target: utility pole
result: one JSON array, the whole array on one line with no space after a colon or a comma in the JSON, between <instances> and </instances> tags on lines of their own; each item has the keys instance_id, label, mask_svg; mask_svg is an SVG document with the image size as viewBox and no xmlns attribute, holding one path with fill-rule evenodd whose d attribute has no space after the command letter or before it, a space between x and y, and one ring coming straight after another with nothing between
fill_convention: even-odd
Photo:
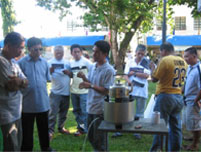
<instances>
[{"instance_id":1,"label":"utility pole","mask_svg":"<svg viewBox=\"0 0 201 152\"><path fill-rule=\"evenodd\" d=\"M162 43L165 43L166 41L166 0L163 0L163 20L162 33Z\"/></svg>"}]
</instances>

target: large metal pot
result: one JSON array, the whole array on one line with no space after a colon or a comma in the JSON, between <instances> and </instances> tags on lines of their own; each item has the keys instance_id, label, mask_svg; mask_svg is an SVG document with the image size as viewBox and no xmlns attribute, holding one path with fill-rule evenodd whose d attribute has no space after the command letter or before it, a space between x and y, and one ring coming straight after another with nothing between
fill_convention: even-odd
<instances>
[{"instance_id":1,"label":"large metal pot","mask_svg":"<svg viewBox=\"0 0 201 152\"><path fill-rule=\"evenodd\" d=\"M134 120L134 113L135 115L134 108L134 103L132 102L123 102L119 103L111 102L104 102L104 120L110 122L117 124L115 125L119 125L121 124L130 122Z\"/></svg>"}]
</instances>

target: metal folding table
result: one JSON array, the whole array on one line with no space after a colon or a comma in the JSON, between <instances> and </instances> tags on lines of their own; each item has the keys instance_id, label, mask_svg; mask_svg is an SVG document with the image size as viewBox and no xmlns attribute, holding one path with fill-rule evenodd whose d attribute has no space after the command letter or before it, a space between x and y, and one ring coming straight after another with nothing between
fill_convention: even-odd
<instances>
[{"instance_id":1,"label":"metal folding table","mask_svg":"<svg viewBox=\"0 0 201 152\"><path fill-rule=\"evenodd\" d=\"M107 133L110 132L123 132L132 133L149 134L156 134L161 136L161 152L163 149L163 137L164 135L166 140L165 145L165 151L168 151L168 129L166 125L164 120L162 119L161 118L159 124L152 124L151 119L149 118L144 118L137 121L133 121L129 123L123 124L121 129L116 128L115 124L113 123L107 122L103 120L98 128L98 129ZM108 148L108 140L107 143L107 150ZM141 126L141 128L138 127Z\"/></svg>"}]
</instances>

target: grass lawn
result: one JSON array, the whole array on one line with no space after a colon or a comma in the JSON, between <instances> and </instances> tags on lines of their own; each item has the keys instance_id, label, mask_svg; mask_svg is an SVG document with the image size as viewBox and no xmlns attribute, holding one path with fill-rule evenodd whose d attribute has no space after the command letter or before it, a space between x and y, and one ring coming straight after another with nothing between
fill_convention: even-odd
<instances>
[{"instance_id":1,"label":"grass lawn","mask_svg":"<svg viewBox=\"0 0 201 152\"><path fill-rule=\"evenodd\" d=\"M51 147L56 150L59 151L83 151L81 150L88 151L93 151L88 141L87 140L84 146L85 148L83 149L84 139L85 141L85 136L75 137L73 135L74 132L76 132L76 125L75 118L72 112L72 103L71 105L68 114L68 115L65 127L71 131L72 135L63 135L59 133L56 129L53 140L51 142ZM112 133L109 133L109 151L148 151L151 146L152 142L152 135L142 135L142 139L138 140L133 137L133 134L125 133L124 133L122 137L116 138L111 138ZM40 150L37 132L35 126L34 139L34 151L36 151ZM149 85L149 98L155 91L155 84L154 84L150 82Z\"/></svg>"}]
</instances>

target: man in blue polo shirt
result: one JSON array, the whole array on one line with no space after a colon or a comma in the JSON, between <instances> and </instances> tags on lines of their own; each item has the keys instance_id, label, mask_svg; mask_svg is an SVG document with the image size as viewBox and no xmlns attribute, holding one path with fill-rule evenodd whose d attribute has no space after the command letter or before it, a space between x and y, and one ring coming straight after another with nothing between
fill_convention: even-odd
<instances>
[{"instance_id":1,"label":"man in blue polo shirt","mask_svg":"<svg viewBox=\"0 0 201 152\"><path fill-rule=\"evenodd\" d=\"M103 132L98 130L98 127L103 119L104 100L109 91L109 87L113 84L115 72L112 66L108 63L107 59L106 59L109 53L110 47L110 45L105 41L98 41L94 43L93 52L93 57L95 62L96 62L89 73L89 75L88 80L83 73L79 73L79 75L78 76L82 78L84 82L80 83L79 87L89 89L89 90L87 98L87 107L88 119L87 124L88 122L88 127L91 126L88 129L88 138L91 144L94 149L94 151L107 151L106 146L106 137L107 139L106 133Z\"/></svg>"},{"instance_id":2,"label":"man in blue polo shirt","mask_svg":"<svg viewBox=\"0 0 201 152\"><path fill-rule=\"evenodd\" d=\"M192 132L193 136L193 143L189 146L185 147L185 150L190 151L198 151L199 147L200 132L201 128L201 123L200 108L197 102L199 102L195 99L197 99L199 92L201 89L201 78L200 67L200 63L198 60L198 56L196 48L191 47L187 49L186 49L184 53L184 58L185 60L189 65L187 72L186 82L185 83L184 93L185 101L184 99L185 104L184 111L184 116L183 120L187 130Z\"/></svg>"},{"instance_id":3,"label":"man in blue polo shirt","mask_svg":"<svg viewBox=\"0 0 201 152\"><path fill-rule=\"evenodd\" d=\"M22 119L22 123L23 137L21 150L24 151L32 151L33 149L33 139L34 123L36 119L37 130L38 128L39 139L41 150L42 151L51 151L50 144L49 144L48 121L48 113L50 108L49 99L47 91L47 81L50 81L49 67L47 61L43 58L40 55L42 50L43 50L42 46L42 42L39 38L33 37L29 39L28 38L27 45L29 52L29 54L18 61L20 67L26 76L29 81L29 85L28 86L23 92L23 96Z\"/></svg>"}]
</instances>

